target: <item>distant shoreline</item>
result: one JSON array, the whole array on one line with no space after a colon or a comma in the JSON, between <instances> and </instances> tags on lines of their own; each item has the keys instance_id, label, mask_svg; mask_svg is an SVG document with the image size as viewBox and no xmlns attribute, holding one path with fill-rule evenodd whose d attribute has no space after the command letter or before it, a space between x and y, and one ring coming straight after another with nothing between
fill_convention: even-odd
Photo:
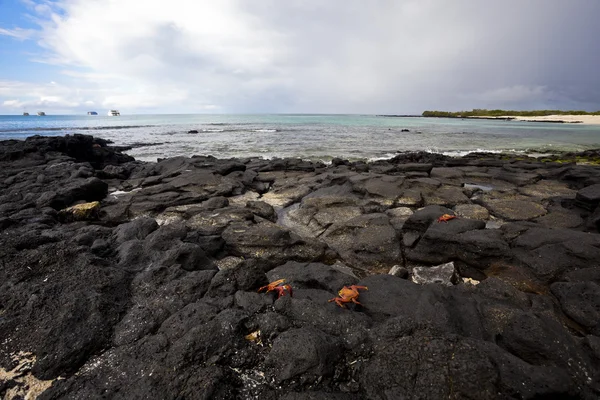
<instances>
[{"instance_id":1,"label":"distant shoreline","mask_svg":"<svg viewBox=\"0 0 600 400\"><path fill-rule=\"evenodd\" d=\"M424 111L421 117L432 118L449 118L472 119L482 119L512 121L556 123L574 123L581 124L600 125L600 111L594 112L581 111L543 110L520 111L518 110L505 110L497 109L493 110L483 109L474 109L470 111L447 112L449 111Z\"/></svg>"},{"instance_id":2,"label":"distant shoreline","mask_svg":"<svg viewBox=\"0 0 600 400\"><path fill-rule=\"evenodd\" d=\"M509 115L505 116L471 116L463 117L463 119L480 119L499 120L514 121L533 122L556 123L576 124L593 125L600 125L600 115L559 115L535 116L514 116Z\"/></svg>"},{"instance_id":3,"label":"distant shoreline","mask_svg":"<svg viewBox=\"0 0 600 400\"><path fill-rule=\"evenodd\" d=\"M438 118L461 119L470 119L479 120L483 119L490 120L514 121L529 122L535 122L552 123L569 124L600 125L600 115L557 115L535 116L523 116L505 115L503 116L417 116L423 118ZM395 115L378 115L382 117L400 117ZM416 116L401 116L404 117L418 117Z\"/></svg>"},{"instance_id":4,"label":"distant shoreline","mask_svg":"<svg viewBox=\"0 0 600 400\"><path fill-rule=\"evenodd\" d=\"M511 121L534 122L569 124L600 125L600 115L556 115L534 116L517 116L513 115L493 116L457 116L445 115L435 116L413 115L397 115L388 114L384 115L377 115L377 117L396 118L440 118L461 119L492 120Z\"/></svg>"}]
</instances>

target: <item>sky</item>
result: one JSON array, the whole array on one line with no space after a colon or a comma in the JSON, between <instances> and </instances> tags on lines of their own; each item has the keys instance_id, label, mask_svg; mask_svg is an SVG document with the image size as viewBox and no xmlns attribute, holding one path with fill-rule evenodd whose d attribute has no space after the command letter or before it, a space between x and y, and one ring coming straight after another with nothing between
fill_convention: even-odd
<instances>
[{"instance_id":1,"label":"sky","mask_svg":"<svg viewBox=\"0 0 600 400\"><path fill-rule=\"evenodd\" d=\"M55 114L82 114L93 110L103 114L109 109L118 108L122 114L149 113L316 113L419 114L425 110L461 111L475 108L600 110L600 23L600 0L286 0L0 0L0 114L17 114L41 110Z\"/></svg>"}]
</instances>

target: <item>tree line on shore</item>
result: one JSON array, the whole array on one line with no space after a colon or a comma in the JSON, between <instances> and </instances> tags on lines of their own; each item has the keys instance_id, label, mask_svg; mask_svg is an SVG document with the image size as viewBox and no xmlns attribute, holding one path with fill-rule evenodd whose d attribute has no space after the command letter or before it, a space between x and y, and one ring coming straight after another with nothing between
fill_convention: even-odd
<instances>
[{"instance_id":1,"label":"tree line on shore","mask_svg":"<svg viewBox=\"0 0 600 400\"><path fill-rule=\"evenodd\" d=\"M600 115L600 111L590 112L579 110L571 110L567 111L557 110L538 110L526 111L506 110L496 109L492 110L484 109L474 109L470 111L447 112L449 111L424 111L422 114L423 117L438 117L457 118L480 117L489 117L512 116L535 117L553 115Z\"/></svg>"}]
</instances>

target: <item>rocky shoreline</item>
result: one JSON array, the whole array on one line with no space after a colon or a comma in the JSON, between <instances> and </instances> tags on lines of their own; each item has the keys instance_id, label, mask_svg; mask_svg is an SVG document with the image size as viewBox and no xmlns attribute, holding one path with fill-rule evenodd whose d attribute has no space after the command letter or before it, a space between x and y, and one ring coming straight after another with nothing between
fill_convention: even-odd
<instances>
[{"instance_id":1,"label":"rocky shoreline","mask_svg":"<svg viewBox=\"0 0 600 400\"><path fill-rule=\"evenodd\" d=\"M155 163L138 162L97 137L78 135L0 142L0 396L9 399L161 398L166 399L484 399L596 398L600 397L600 172L598 166L495 154L472 154L458 159L426 153L403 153L390 160L367 163L335 159L330 165L293 159L219 159L201 156L168 158ZM344 286L362 286L355 305L348 296L345 308L331 301ZM294 294L257 291L280 278L292 287ZM455 218L438 221L445 213ZM599 157L593 150L584 157Z\"/></svg>"}]
</instances>

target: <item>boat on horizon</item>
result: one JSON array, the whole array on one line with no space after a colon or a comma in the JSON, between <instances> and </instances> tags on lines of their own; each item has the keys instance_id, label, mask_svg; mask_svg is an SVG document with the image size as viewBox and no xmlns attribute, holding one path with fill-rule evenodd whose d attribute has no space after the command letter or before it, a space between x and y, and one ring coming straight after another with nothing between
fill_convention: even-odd
<instances>
[{"instance_id":1,"label":"boat on horizon","mask_svg":"<svg viewBox=\"0 0 600 400\"><path fill-rule=\"evenodd\" d=\"M89 111L88 110L87 115L89 115L93 116L98 115L98 113L94 111Z\"/></svg>"},{"instance_id":2,"label":"boat on horizon","mask_svg":"<svg viewBox=\"0 0 600 400\"><path fill-rule=\"evenodd\" d=\"M111 110L108 112L108 116L120 116L120 112L117 110Z\"/></svg>"},{"instance_id":3,"label":"boat on horizon","mask_svg":"<svg viewBox=\"0 0 600 400\"><path fill-rule=\"evenodd\" d=\"M46 116L46 113L42 111L38 111L37 114L39 116Z\"/></svg>"}]
</instances>

